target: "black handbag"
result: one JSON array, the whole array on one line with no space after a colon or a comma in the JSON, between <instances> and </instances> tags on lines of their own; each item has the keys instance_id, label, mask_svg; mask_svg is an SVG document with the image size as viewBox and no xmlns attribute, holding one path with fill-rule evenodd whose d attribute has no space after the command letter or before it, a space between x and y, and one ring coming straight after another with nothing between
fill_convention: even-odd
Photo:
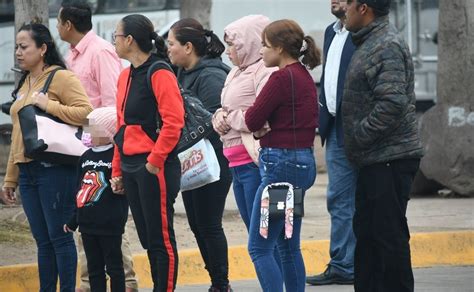
<instances>
[{"instance_id":1,"label":"black handbag","mask_svg":"<svg viewBox=\"0 0 474 292\"><path fill-rule=\"evenodd\" d=\"M269 204L269 219L285 219L286 199L289 187L288 184L274 183L276 184L268 184ZM300 218L304 217L304 201L303 190L297 186L294 186L293 189L294 200L293 215L294 218ZM291 71L289 69L292 88L292 104L293 122L294 144L296 149L296 135L295 131L296 125L295 118L296 120L295 111L295 102L294 89L293 76Z\"/></svg>"},{"instance_id":2,"label":"black handbag","mask_svg":"<svg viewBox=\"0 0 474 292\"><path fill-rule=\"evenodd\" d=\"M212 114L207 110L199 99L193 95L190 91L186 90L179 86L184 105L185 115L185 123L178 143L173 151L179 153L185 151L198 142L209 135L213 131L212 122ZM174 73L170 65L164 61L157 61L150 66L147 72L147 80L149 89L153 92L151 84L151 76L157 69L165 69ZM162 121L158 111L157 112L157 133L162 126Z\"/></svg>"},{"instance_id":3,"label":"black handbag","mask_svg":"<svg viewBox=\"0 0 474 292\"><path fill-rule=\"evenodd\" d=\"M287 195L289 186L274 184L268 185L269 201L269 219L285 219L286 199ZM304 217L304 205L303 192L301 188L293 188L294 202L293 216L296 218Z\"/></svg>"},{"instance_id":4,"label":"black handbag","mask_svg":"<svg viewBox=\"0 0 474 292\"><path fill-rule=\"evenodd\" d=\"M82 127L70 125L55 117L45 112L33 104L30 104L23 107L18 113L18 117L24 145L24 156L35 160L58 164L71 165L76 165L79 158L88 148L82 144L81 140L82 132ZM50 73L41 92L46 93L53 78L55 73L64 68L58 68L50 72Z\"/></svg>"}]
</instances>

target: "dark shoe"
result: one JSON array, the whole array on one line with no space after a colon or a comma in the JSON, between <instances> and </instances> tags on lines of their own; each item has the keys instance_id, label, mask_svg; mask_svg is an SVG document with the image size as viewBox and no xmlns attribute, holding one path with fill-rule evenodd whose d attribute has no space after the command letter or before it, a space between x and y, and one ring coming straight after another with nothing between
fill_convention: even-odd
<instances>
[{"instance_id":1,"label":"dark shoe","mask_svg":"<svg viewBox=\"0 0 474 292\"><path fill-rule=\"evenodd\" d=\"M228 286L224 286L219 288L211 286L208 291L209 292L233 292L233 290L230 285L226 285Z\"/></svg>"},{"instance_id":2,"label":"dark shoe","mask_svg":"<svg viewBox=\"0 0 474 292\"><path fill-rule=\"evenodd\" d=\"M318 275L312 276L306 278L306 283L312 285L329 285L336 284L345 285L349 285L354 283L354 279L352 278L345 277L339 274L329 265L328 265L326 269L323 273Z\"/></svg>"}]
</instances>

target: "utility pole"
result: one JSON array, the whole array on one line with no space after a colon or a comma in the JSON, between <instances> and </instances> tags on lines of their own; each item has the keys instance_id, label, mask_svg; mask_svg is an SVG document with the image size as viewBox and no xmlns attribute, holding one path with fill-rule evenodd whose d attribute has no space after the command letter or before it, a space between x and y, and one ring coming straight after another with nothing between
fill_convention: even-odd
<instances>
[{"instance_id":1,"label":"utility pole","mask_svg":"<svg viewBox=\"0 0 474 292\"><path fill-rule=\"evenodd\" d=\"M421 121L421 137L426 153L421 162L421 169L424 175L429 179L435 180L456 193L463 195L474 196L474 74L474 0L439 0L438 66L437 91L437 104L424 114Z\"/></svg>"},{"instance_id":2,"label":"utility pole","mask_svg":"<svg viewBox=\"0 0 474 292\"><path fill-rule=\"evenodd\" d=\"M209 29L210 27L210 16L212 4L212 0L181 0L180 18L193 18L197 20L202 24L204 28Z\"/></svg>"},{"instance_id":3,"label":"utility pole","mask_svg":"<svg viewBox=\"0 0 474 292\"><path fill-rule=\"evenodd\" d=\"M33 21L49 26L49 17L48 0L14 0L14 6L15 10L14 17L15 19L14 40L18 31L23 24ZM15 61L15 68L17 64L15 56L13 56ZM16 78L16 82L18 82L18 75Z\"/></svg>"},{"instance_id":4,"label":"utility pole","mask_svg":"<svg viewBox=\"0 0 474 292\"><path fill-rule=\"evenodd\" d=\"M15 16L15 34L21 26L26 23L33 21L41 23L49 27L49 17L48 0L14 0Z\"/></svg>"}]
</instances>

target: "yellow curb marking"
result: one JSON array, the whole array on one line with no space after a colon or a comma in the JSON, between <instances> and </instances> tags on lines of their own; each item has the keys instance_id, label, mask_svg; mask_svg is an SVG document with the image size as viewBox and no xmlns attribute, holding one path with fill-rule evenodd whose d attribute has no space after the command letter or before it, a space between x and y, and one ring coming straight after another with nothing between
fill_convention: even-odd
<instances>
[{"instance_id":1,"label":"yellow curb marking","mask_svg":"<svg viewBox=\"0 0 474 292\"><path fill-rule=\"evenodd\" d=\"M474 265L474 231L460 231L458 232L440 232L412 234L411 242L412 266L418 268L445 265L459 266L464 265ZM25 265L16 265L4 267L0 267L0 291L17 292L24 292L37 291L39 287L36 264L29 264ZM179 270L178 285L203 284L210 283L209 277L197 248L179 251ZM314 274L323 271L328 260L329 240L319 240L317 241L303 241L301 245L306 268L307 274ZM229 248L229 276L232 281L256 278L254 267L248 254L246 246L235 246ZM139 282L140 287L152 287L152 282L150 276L150 270L146 254L134 255L134 266Z\"/></svg>"}]
</instances>

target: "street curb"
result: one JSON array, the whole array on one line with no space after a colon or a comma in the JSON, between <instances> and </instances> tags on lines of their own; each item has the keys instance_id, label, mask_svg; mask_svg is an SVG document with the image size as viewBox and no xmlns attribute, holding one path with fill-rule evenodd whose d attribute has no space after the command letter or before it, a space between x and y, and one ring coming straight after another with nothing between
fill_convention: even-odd
<instances>
[{"instance_id":1,"label":"street curb","mask_svg":"<svg viewBox=\"0 0 474 292\"><path fill-rule=\"evenodd\" d=\"M457 266L474 265L474 231L458 231L454 232L444 232L422 233L413 234L411 240L412 266L418 268L437 266ZM37 264L25 264L0 267L0 291L17 292L23 292L38 291ZM209 277L203 263L198 249L191 249L179 251L179 266L178 285L205 284L210 282ZM329 240L317 240L315 241L302 241L302 247L303 255L305 259L306 270L308 275L323 271L328 260ZM246 246L234 246L229 248L229 266L230 272L229 276L232 281L256 278L253 265L248 254ZM152 287L148 261L146 254L134 255L134 265L140 287Z\"/></svg>"}]
</instances>

